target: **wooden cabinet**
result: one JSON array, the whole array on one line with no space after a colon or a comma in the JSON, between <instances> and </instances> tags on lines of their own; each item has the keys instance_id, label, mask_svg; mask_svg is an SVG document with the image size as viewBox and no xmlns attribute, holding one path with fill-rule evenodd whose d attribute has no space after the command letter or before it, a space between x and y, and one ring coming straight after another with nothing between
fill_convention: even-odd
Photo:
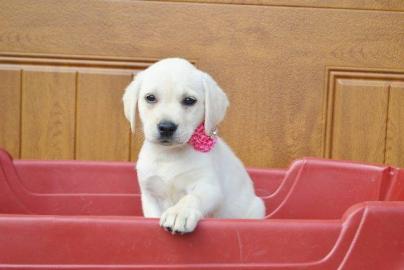
<instances>
[{"instance_id":1,"label":"wooden cabinet","mask_svg":"<svg viewBox=\"0 0 404 270\"><path fill-rule=\"evenodd\" d=\"M230 1L69 1L0 0L0 146L10 151L15 157L49 159L135 160L142 140L140 129L133 137L123 115L121 98L124 88L134 74L161 58L179 56L192 60L200 68L210 73L228 94L231 106L219 132L248 166L263 167L285 167L294 159L304 156L313 156L359 160L404 166L404 3L400 1L332 1L298 0Z\"/></svg>"}]
</instances>

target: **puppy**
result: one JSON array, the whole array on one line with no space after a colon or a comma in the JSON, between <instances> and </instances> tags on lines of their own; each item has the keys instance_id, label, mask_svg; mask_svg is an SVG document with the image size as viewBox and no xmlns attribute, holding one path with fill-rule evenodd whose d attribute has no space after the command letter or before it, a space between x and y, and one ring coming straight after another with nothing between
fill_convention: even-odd
<instances>
[{"instance_id":1,"label":"puppy","mask_svg":"<svg viewBox=\"0 0 404 270\"><path fill-rule=\"evenodd\" d=\"M189 233L195 229L199 220L204 217L225 218L263 218L265 214L264 202L255 195L253 184L243 165L223 140L215 135L216 126L223 120L228 104L228 100L225 94L215 81L206 73L199 70L186 60L178 58L169 58L157 62L138 74L126 89L123 98L124 112L134 132L136 108L138 106L140 118L142 122L145 140L141 149L136 166L141 193L142 208L145 217L160 218L160 225L172 233Z\"/></svg>"}]
</instances>

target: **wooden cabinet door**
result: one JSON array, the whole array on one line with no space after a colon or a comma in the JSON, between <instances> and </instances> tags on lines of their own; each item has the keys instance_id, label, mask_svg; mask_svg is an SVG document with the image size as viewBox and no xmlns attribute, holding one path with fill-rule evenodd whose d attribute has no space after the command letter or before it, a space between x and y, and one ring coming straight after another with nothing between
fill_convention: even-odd
<instances>
[{"instance_id":1,"label":"wooden cabinet door","mask_svg":"<svg viewBox=\"0 0 404 270\"><path fill-rule=\"evenodd\" d=\"M231 104L224 122L220 125L220 133L246 165L258 167L286 167L292 160L305 156L313 156L367 161L404 166L404 3L400 1L296 1L271 0L229 1L225 0L209 1L102 1L0 0L0 146L10 151L16 158L110 160L135 160L142 141L141 130L132 136L123 115L121 99L124 88L135 73L161 58L179 56L191 60L197 67L210 73L228 94Z\"/></svg>"}]
</instances>

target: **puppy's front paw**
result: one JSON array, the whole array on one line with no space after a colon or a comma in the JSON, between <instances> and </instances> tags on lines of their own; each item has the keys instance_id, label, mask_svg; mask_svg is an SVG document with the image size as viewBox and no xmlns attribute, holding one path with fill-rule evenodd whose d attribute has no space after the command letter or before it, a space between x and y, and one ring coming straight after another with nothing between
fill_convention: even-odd
<instances>
[{"instance_id":1,"label":"puppy's front paw","mask_svg":"<svg viewBox=\"0 0 404 270\"><path fill-rule=\"evenodd\" d=\"M162 215L160 219L160 226L161 226L173 234L178 233L185 234L183 233L188 233L193 231L197 225L198 221L202 218L202 213L198 210L191 208L183 208L174 206L167 209Z\"/></svg>"}]
</instances>

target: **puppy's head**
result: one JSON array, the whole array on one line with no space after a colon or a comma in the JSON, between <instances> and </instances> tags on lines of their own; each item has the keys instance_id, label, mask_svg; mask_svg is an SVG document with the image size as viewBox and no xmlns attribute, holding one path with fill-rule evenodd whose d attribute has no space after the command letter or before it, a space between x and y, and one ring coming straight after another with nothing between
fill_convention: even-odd
<instances>
[{"instance_id":1,"label":"puppy's head","mask_svg":"<svg viewBox=\"0 0 404 270\"><path fill-rule=\"evenodd\" d=\"M137 74L135 78L126 89L123 98L125 116L130 123L133 133L135 128L135 120L136 108L138 105L140 118L143 124L145 139L150 142L169 146L180 145L187 143L197 126L203 122L205 125L205 133L211 134L224 117L228 104L228 100L225 94L214 80L207 74L197 69L186 60L177 58L169 58L160 61L154 64L145 70Z\"/></svg>"}]
</instances>

